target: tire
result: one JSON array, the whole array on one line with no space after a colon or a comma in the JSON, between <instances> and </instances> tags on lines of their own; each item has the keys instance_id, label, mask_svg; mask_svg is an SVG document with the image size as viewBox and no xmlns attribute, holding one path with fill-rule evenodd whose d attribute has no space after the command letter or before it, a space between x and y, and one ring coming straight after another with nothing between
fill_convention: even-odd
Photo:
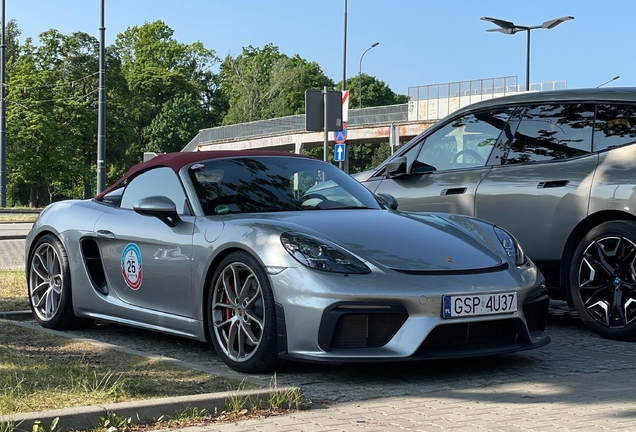
<instances>
[{"instance_id":1,"label":"tire","mask_svg":"<svg viewBox=\"0 0 636 432\"><path fill-rule=\"evenodd\" d=\"M43 327L56 330L64 330L87 327L92 324L94 320L75 317L73 309L70 271L66 252L58 238L51 234L47 234L40 238L35 244L32 250L27 269L28 296L32 312L37 322Z\"/></svg>"},{"instance_id":2,"label":"tire","mask_svg":"<svg viewBox=\"0 0 636 432\"><path fill-rule=\"evenodd\" d=\"M628 221L609 221L601 224L594 228L583 238L574 252L569 275L572 300L578 312L585 323L590 329L604 338L625 341L636 341L636 222Z\"/></svg>"},{"instance_id":3,"label":"tire","mask_svg":"<svg viewBox=\"0 0 636 432\"><path fill-rule=\"evenodd\" d=\"M219 265L213 277L208 298L207 316L209 333L216 352L223 361L234 370L244 373L258 373L272 370L278 363L276 320L273 293L265 270L252 256L245 252L234 252L226 257ZM236 286L244 287L237 295Z\"/></svg>"}]
</instances>

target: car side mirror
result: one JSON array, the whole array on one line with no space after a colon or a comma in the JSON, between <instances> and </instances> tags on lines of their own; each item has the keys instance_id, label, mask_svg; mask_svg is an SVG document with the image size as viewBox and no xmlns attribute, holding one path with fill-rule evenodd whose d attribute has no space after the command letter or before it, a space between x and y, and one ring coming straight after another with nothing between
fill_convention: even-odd
<instances>
[{"instance_id":1,"label":"car side mirror","mask_svg":"<svg viewBox=\"0 0 636 432\"><path fill-rule=\"evenodd\" d=\"M381 202L387 206L392 210L397 210L398 206L398 202L397 202L396 198L389 194L385 193L378 193L376 195Z\"/></svg>"},{"instance_id":2,"label":"car side mirror","mask_svg":"<svg viewBox=\"0 0 636 432\"><path fill-rule=\"evenodd\" d=\"M156 217L169 226L172 227L176 226L180 221L180 219L177 212L175 203L169 198L165 196L151 196L142 199L133 205L133 210L137 213L146 216Z\"/></svg>"},{"instance_id":3,"label":"car side mirror","mask_svg":"<svg viewBox=\"0 0 636 432\"><path fill-rule=\"evenodd\" d=\"M390 162L385 165L385 173L387 178L395 178L405 176L407 167L407 161L405 157L401 156L396 158Z\"/></svg>"}]
</instances>

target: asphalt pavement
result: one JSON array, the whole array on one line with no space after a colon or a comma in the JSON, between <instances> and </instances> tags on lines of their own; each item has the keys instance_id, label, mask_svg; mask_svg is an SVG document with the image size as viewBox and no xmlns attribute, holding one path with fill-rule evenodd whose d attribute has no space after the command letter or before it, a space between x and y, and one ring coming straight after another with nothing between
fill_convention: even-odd
<instances>
[{"instance_id":1,"label":"asphalt pavement","mask_svg":"<svg viewBox=\"0 0 636 432\"><path fill-rule=\"evenodd\" d=\"M602 339L585 328L577 317L562 313L557 309L549 318L547 331L553 342L539 349L495 357L447 361L333 366L293 363L277 372L277 381L280 387L299 387L313 403L311 409L280 416L187 428L188 432L221 431L416 431L600 431L636 431L636 344ZM83 339L99 345L167 361L233 378L241 377L227 368L205 343L106 323L101 324L82 331L58 333L67 337ZM85 407L48 413L31 413L29 418L44 420L58 416L64 421L89 418L87 413L107 409L117 412L155 413L146 401L106 407ZM29 227L7 227L3 223L0 227L0 266L24 266L24 239L3 239L2 234L10 231L27 233ZM182 400L168 398L153 403L168 415ZM208 395L186 402L199 407L207 403L204 399L220 401L225 395ZM252 375L247 378L253 382L267 383L272 376ZM24 321L27 326L40 329L37 325Z\"/></svg>"}]
</instances>

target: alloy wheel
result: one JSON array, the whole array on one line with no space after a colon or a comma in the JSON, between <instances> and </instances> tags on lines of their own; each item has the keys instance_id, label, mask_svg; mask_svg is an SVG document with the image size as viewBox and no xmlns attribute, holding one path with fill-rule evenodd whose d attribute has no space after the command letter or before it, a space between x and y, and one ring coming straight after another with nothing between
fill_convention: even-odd
<instances>
[{"instance_id":1,"label":"alloy wheel","mask_svg":"<svg viewBox=\"0 0 636 432\"><path fill-rule=\"evenodd\" d=\"M48 321L54 318L59 310L62 297L62 289L64 285L64 277L60 257L54 246L49 243L42 243L35 251L31 260L29 270L29 282L30 300L35 314L43 321Z\"/></svg>"},{"instance_id":2,"label":"alloy wheel","mask_svg":"<svg viewBox=\"0 0 636 432\"><path fill-rule=\"evenodd\" d=\"M590 243L584 251L578 271L578 291L582 304L593 319L598 323L609 328L623 328L636 320L636 271L635 267L636 253L636 244L624 236L606 236L598 239Z\"/></svg>"},{"instance_id":3,"label":"alloy wheel","mask_svg":"<svg viewBox=\"0 0 636 432\"><path fill-rule=\"evenodd\" d=\"M213 326L216 339L224 354L231 360L237 362L245 362L253 356L262 340L265 321L264 301L262 288L256 275L247 265L239 262L234 262L227 265L218 277L213 292L212 311Z\"/></svg>"}]
</instances>

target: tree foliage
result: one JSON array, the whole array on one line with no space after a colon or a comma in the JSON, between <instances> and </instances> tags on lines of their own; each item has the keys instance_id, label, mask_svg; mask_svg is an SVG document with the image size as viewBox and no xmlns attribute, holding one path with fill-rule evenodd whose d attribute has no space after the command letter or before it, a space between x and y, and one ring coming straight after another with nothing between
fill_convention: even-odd
<instances>
[{"instance_id":1,"label":"tree foliage","mask_svg":"<svg viewBox=\"0 0 636 432\"><path fill-rule=\"evenodd\" d=\"M391 90L387 84L383 81L379 80L375 77L362 73L361 75L362 79L357 75L347 80L347 87L350 93L350 108L360 108L360 82L362 82L362 108L370 107L383 106L406 103L408 99L406 95L397 94Z\"/></svg>"},{"instance_id":2,"label":"tree foliage","mask_svg":"<svg viewBox=\"0 0 636 432\"><path fill-rule=\"evenodd\" d=\"M278 47L269 44L261 48L247 47L235 58L230 55L226 56L220 67L220 86L227 103L228 111L223 120L223 124L232 124L304 113L304 94L307 89L321 89L325 86L333 87L333 82L323 72L317 63L304 60L297 55L290 57L280 53Z\"/></svg>"},{"instance_id":3,"label":"tree foliage","mask_svg":"<svg viewBox=\"0 0 636 432\"><path fill-rule=\"evenodd\" d=\"M127 148L125 161L129 164L136 162L144 151L162 152L179 150L185 146L204 124L206 120L214 119L212 99L217 92L216 77L211 68L219 61L214 51L206 48L199 42L188 44L179 43L173 36L174 32L162 21L155 22L129 28L117 36L114 50L121 63L122 74L128 85L128 95L129 115L132 120L135 137Z\"/></svg>"},{"instance_id":4,"label":"tree foliage","mask_svg":"<svg viewBox=\"0 0 636 432\"><path fill-rule=\"evenodd\" d=\"M117 36L114 44L106 48L106 141L107 183L112 182L134 163L140 162L144 151L161 152L179 151L191 141L200 129L304 113L305 105L304 95L307 89L333 88L334 84L317 63L302 58L298 55L288 56L271 43L260 48L247 46L235 57L228 55L222 61L200 42L185 44L175 39L173 30L161 20L128 28ZM36 44L30 37L20 44L20 29L13 19L6 27L7 171L9 204L42 205L57 199L91 197L95 194L97 126L99 98L99 43L95 37L80 31L67 36L53 29L41 33ZM362 74L363 106L389 105L406 102L405 96L395 94L385 83L371 76ZM350 90L351 108L359 105L359 82L356 76L346 81ZM371 147L365 147L363 157L371 163ZM317 148L316 156L322 158L322 148Z\"/></svg>"}]
</instances>

